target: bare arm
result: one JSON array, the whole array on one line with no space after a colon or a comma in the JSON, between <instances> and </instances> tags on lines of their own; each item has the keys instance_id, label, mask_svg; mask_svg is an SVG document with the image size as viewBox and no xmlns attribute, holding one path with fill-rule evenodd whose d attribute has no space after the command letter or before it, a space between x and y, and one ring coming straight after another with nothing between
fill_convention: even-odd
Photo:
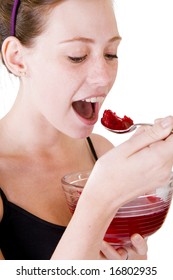
<instances>
[{"instance_id":1,"label":"bare arm","mask_svg":"<svg viewBox=\"0 0 173 280\"><path fill-rule=\"evenodd\" d=\"M166 184L170 178L173 162L173 137L170 133L173 127L173 118L169 117L159 121L152 127L140 129L127 141L117 147L112 149L104 155L97 161L79 201L75 213L72 218L68 227L58 245L51 259L98 259L102 242L105 232L117 209L124 203L145 192L150 191L160 185Z\"/></svg>"}]
</instances>

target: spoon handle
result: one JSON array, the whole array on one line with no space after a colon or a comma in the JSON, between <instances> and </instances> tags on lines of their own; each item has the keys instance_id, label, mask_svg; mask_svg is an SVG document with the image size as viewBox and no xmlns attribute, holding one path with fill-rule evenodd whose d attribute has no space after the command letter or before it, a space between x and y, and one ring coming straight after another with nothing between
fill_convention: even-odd
<instances>
[{"instance_id":1,"label":"spoon handle","mask_svg":"<svg viewBox=\"0 0 173 280\"><path fill-rule=\"evenodd\" d=\"M148 123L135 123L134 126L142 126L143 125L152 126L154 124Z\"/></svg>"},{"instance_id":2,"label":"spoon handle","mask_svg":"<svg viewBox=\"0 0 173 280\"><path fill-rule=\"evenodd\" d=\"M135 123L134 126L144 126L142 125L152 126L154 124L148 123ZM173 134L173 128L170 133L171 134Z\"/></svg>"}]
</instances>

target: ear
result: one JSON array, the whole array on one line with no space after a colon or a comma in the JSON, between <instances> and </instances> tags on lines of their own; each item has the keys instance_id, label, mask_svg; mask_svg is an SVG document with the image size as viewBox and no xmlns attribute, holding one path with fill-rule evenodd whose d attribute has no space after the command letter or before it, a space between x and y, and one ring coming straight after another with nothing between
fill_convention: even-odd
<instances>
[{"instance_id":1,"label":"ear","mask_svg":"<svg viewBox=\"0 0 173 280\"><path fill-rule=\"evenodd\" d=\"M26 67L23 58L23 47L18 39L12 36L8 37L7 37L3 43L2 48L2 53L3 59L9 71L13 73L13 74L17 76L21 76L23 74L21 73L26 73Z\"/></svg>"}]
</instances>

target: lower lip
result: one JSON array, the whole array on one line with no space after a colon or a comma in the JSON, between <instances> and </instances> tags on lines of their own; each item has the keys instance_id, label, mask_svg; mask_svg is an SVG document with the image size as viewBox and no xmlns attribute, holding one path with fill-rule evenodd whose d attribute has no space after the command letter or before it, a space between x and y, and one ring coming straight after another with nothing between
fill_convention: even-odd
<instances>
[{"instance_id":1,"label":"lower lip","mask_svg":"<svg viewBox=\"0 0 173 280\"><path fill-rule=\"evenodd\" d=\"M97 122L98 118L99 109L99 105L98 101L95 105L95 111L94 115L92 119L87 119L82 117L74 110L75 113L80 121L82 121L85 125L90 126L92 126Z\"/></svg>"}]
</instances>

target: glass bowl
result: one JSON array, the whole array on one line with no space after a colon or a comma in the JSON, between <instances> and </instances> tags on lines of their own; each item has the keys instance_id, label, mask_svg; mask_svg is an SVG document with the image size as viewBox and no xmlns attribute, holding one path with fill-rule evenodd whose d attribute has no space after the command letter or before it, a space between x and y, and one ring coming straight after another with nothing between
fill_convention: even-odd
<instances>
[{"instance_id":1,"label":"glass bowl","mask_svg":"<svg viewBox=\"0 0 173 280\"><path fill-rule=\"evenodd\" d=\"M137 233L141 234L145 239L160 229L163 224L169 209L171 202L173 190L173 176L172 174L169 184L165 186L158 188L151 193L144 194L129 202L120 207L108 228L105 235L104 240L108 242L114 246L122 246L131 244L130 238L132 234ZM80 171L82 172L73 173L65 175L61 180L63 189L66 197L67 203L72 214L74 213L76 205L89 176L90 176L90 171Z\"/></svg>"}]
</instances>

